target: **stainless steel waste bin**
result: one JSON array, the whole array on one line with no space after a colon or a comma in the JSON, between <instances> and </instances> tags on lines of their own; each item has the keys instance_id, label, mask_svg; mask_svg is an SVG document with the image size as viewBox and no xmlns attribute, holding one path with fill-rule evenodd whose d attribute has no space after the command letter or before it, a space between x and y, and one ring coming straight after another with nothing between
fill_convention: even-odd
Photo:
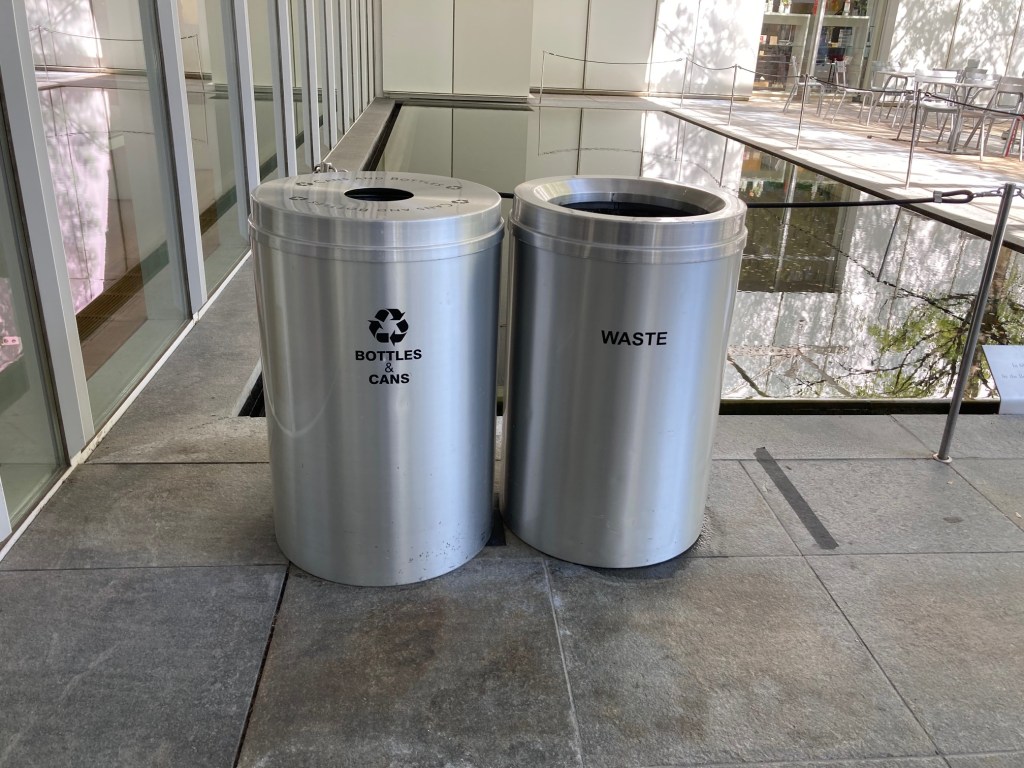
<instances>
[{"instance_id":1,"label":"stainless steel waste bin","mask_svg":"<svg viewBox=\"0 0 1024 768\"><path fill-rule=\"evenodd\" d=\"M264 183L253 193L251 221L277 539L288 559L316 576L355 585L393 585L429 579L458 567L479 552L489 536L492 516L496 341L501 230L500 195L475 183L418 174L370 172L306 175Z\"/></svg>"},{"instance_id":2,"label":"stainless steel waste bin","mask_svg":"<svg viewBox=\"0 0 1024 768\"><path fill-rule=\"evenodd\" d=\"M620 177L557 177L518 185L509 222L512 236L512 320L509 378L505 411L503 512L512 531L537 549L568 561L599 567L637 567L667 560L690 548L701 532L730 321L745 238L745 205L733 194L660 180Z\"/></svg>"}]
</instances>

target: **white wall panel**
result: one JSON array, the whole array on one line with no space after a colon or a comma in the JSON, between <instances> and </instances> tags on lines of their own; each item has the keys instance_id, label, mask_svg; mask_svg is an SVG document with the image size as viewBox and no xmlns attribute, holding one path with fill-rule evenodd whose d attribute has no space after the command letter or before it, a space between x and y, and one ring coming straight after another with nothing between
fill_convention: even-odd
<instances>
[{"instance_id":1,"label":"white wall panel","mask_svg":"<svg viewBox=\"0 0 1024 768\"><path fill-rule=\"evenodd\" d=\"M990 73L997 75L1009 74L1017 77L1021 73L1017 68L1006 72L1014 32L1022 0L963 0L958 24L949 59L949 66L956 68L964 67L969 59L977 59L982 67L988 68Z\"/></svg>"},{"instance_id":2,"label":"white wall panel","mask_svg":"<svg viewBox=\"0 0 1024 768\"><path fill-rule=\"evenodd\" d=\"M453 93L453 72L454 0L387 0L382 6L384 60L383 65L384 90L431 93Z\"/></svg>"},{"instance_id":3,"label":"white wall panel","mask_svg":"<svg viewBox=\"0 0 1024 768\"><path fill-rule=\"evenodd\" d=\"M699 15L696 20L696 44L694 58L702 66L694 68L691 78L690 91L695 93L716 94L727 94L731 92L733 75L732 66L738 63L743 69L737 73L737 93L749 95L752 89L753 73L757 60L759 34L762 28L763 6L760 0L719 0L712 2L704 1L699 6Z\"/></svg>"},{"instance_id":4,"label":"white wall panel","mask_svg":"<svg viewBox=\"0 0 1024 768\"><path fill-rule=\"evenodd\" d=\"M919 67L944 67L951 32L956 16L958 0L931 0L927 2L907 2L903 0L897 9L890 59L904 68L913 69Z\"/></svg>"},{"instance_id":5,"label":"white wall panel","mask_svg":"<svg viewBox=\"0 0 1024 768\"><path fill-rule=\"evenodd\" d=\"M650 74L650 87L653 92L679 94L683 88L687 63L679 60L688 55L693 49L695 41L695 22L699 4L690 0L660 0L658 7L652 54L652 64Z\"/></svg>"},{"instance_id":6,"label":"white wall panel","mask_svg":"<svg viewBox=\"0 0 1024 768\"><path fill-rule=\"evenodd\" d=\"M534 4L531 68L531 86L539 89L541 85L543 51L547 51L582 60L586 54L587 22L590 0L537 0ZM543 68L544 87L569 88L578 89L583 87L584 62L548 56Z\"/></svg>"},{"instance_id":7,"label":"white wall panel","mask_svg":"<svg viewBox=\"0 0 1024 768\"><path fill-rule=\"evenodd\" d=\"M531 44L533 25L533 0L455 0L454 69L454 93L466 94L527 96L529 92Z\"/></svg>"},{"instance_id":8,"label":"white wall panel","mask_svg":"<svg viewBox=\"0 0 1024 768\"><path fill-rule=\"evenodd\" d=\"M651 71L651 91L678 94L686 83L690 93L726 94L731 92L733 73L731 67L737 63L743 68L737 76L737 94L750 95L764 10L762 0L726 0L695 2L691 0L662 0L659 4ZM696 63L687 82L687 63L677 60L692 53Z\"/></svg>"},{"instance_id":9,"label":"white wall panel","mask_svg":"<svg viewBox=\"0 0 1024 768\"><path fill-rule=\"evenodd\" d=\"M649 62L652 54L657 0L591 0L584 87L588 89L628 91L647 91ZM598 64L594 61L615 62L627 62L627 64Z\"/></svg>"}]
</instances>

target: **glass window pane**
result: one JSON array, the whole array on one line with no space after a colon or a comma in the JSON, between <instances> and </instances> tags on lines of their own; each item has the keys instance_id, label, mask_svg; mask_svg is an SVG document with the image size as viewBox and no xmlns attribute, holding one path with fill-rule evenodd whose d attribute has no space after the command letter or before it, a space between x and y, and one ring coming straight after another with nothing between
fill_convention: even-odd
<instances>
[{"instance_id":1,"label":"glass window pane","mask_svg":"<svg viewBox=\"0 0 1024 768\"><path fill-rule=\"evenodd\" d=\"M28 0L29 25L42 39L41 51L36 51L36 68L47 148L56 191L71 287L95 422L101 425L181 330L188 317L181 256L172 228L177 214L167 175L170 163L161 73L153 62L157 46L137 0Z\"/></svg>"},{"instance_id":2,"label":"glass window pane","mask_svg":"<svg viewBox=\"0 0 1024 768\"><path fill-rule=\"evenodd\" d=\"M335 95L328 87L328 56L326 42L328 38L327 24L333 23L329 2L325 4L325 0L314 0L316 20L317 70L318 98L318 111L320 126L321 148L321 157L326 157L334 146L329 135L328 114L330 105L335 99Z\"/></svg>"},{"instance_id":3,"label":"glass window pane","mask_svg":"<svg viewBox=\"0 0 1024 768\"><path fill-rule=\"evenodd\" d=\"M302 74L306 66L305 19L305 0L290 0L292 53L293 91L295 122L297 166L298 173L310 173L312 169L306 146L306 126L303 114L302 102L304 94Z\"/></svg>"},{"instance_id":4,"label":"glass window pane","mask_svg":"<svg viewBox=\"0 0 1024 768\"><path fill-rule=\"evenodd\" d=\"M279 177L279 159L277 153L277 135L279 125L275 118L273 100L273 81L271 63L276 44L271 42L270 8L267 0L248 0L249 24L257 131L257 148L260 167L260 180L264 181Z\"/></svg>"},{"instance_id":5,"label":"glass window pane","mask_svg":"<svg viewBox=\"0 0 1024 768\"><path fill-rule=\"evenodd\" d=\"M232 129L230 110L238 107L230 102L227 82L226 43L223 24L223 0L179 0L180 33L191 129L194 170L198 198L207 286L211 292L238 262L248 249L247 225L244 205L240 206L237 186L234 143L242 140Z\"/></svg>"},{"instance_id":6,"label":"glass window pane","mask_svg":"<svg viewBox=\"0 0 1024 768\"><path fill-rule=\"evenodd\" d=\"M6 141L7 132L0 109L0 270L0 436L0 475L12 524L16 524L43 493L65 463L64 453L57 435L55 412L36 310L27 249L19 224L21 219Z\"/></svg>"}]
</instances>

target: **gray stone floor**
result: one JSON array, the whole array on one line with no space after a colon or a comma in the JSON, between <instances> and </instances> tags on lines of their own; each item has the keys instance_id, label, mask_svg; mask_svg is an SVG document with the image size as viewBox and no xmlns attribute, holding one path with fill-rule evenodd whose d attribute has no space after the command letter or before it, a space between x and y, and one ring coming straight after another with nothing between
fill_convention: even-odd
<instances>
[{"instance_id":1,"label":"gray stone floor","mask_svg":"<svg viewBox=\"0 0 1024 768\"><path fill-rule=\"evenodd\" d=\"M459 570L430 582L390 589L353 588L325 582L288 565L274 541L264 421L234 416L259 359L251 267L246 265L96 450L72 475L0 564L0 768L87 766L462 768L581 766L589 768L1022 768L1024 752L1024 417L962 416L948 467L932 461L944 423L940 416L726 416L719 420L704 533L687 555L648 569L609 571L571 565L540 554L510 534ZM739 110L734 130L786 147L793 120L754 104ZM894 174L868 178L879 163L898 166L873 144L869 168L857 154L829 151L827 162L897 194ZM373 142L358 132L334 164L358 168ZM811 126L805 163L835 143L834 126ZM921 186L938 179L945 170L926 156L915 170ZM697 109L723 131L723 105L708 103Z\"/></svg>"},{"instance_id":2,"label":"gray stone floor","mask_svg":"<svg viewBox=\"0 0 1024 768\"><path fill-rule=\"evenodd\" d=\"M84 466L76 470L0 566L0 766L219 766L488 767L495 766L869 768L1020 768L1024 755L1024 418L962 417L950 467L931 460L943 422L932 416L728 416L720 419L705 532L687 555L653 568L615 572L575 566L543 556L512 536L446 577L407 587L368 590L327 583L288 565L274 542L264 424L233 415L258 359L251 267L245 267Z\"/></svg>"}]
</instances>

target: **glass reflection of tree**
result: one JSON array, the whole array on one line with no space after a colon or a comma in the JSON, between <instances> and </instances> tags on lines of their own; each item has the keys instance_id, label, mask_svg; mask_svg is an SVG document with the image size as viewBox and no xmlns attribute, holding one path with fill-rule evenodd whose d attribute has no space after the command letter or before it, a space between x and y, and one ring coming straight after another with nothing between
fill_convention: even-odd
<instances>
[{"instance_id":1,"label":"glass reflection of tree","mask_svg":"<svg viewBox=\"0 0 1024 768\"><path fill-rule=\"evenodd\" d=\"M54 10L46 0L26 0L26 12L30 28L46 136L47 150L57 200L75 311L80 311L103 292L106 267L111 162L109 102L107 92L101 88L83 87L107 61L91 5L87 2L69 2ZM138 47L138 43L124 41L119 45L127 51Z\"/></svg>"},{"instance_id":2,"label":"glass reflection of tree","mask_svg":"<svg viewBox=\"0 0 1024 768\"><path fill-rule=\"evenodd\" d=\"M889 328L876 324L869 327L868 333L878 346L878 358L893 360L878 369L871 384L857 388L856 396L915 398L949 397L955 384L969 328L969 315L974 297L974 293L958 293L944 296L913 294L918 300L903 323ZM999 256L991 294L982 322L981 339L984 344L1015 345L1024 343L1024 306L1014 292L1022 277L1020 264L1016 256L1004 247ZM991 396L994 392L990 372L981 352L972 363L972 373L966 393L968 399Z\"/></svg>"}]
</instances>

